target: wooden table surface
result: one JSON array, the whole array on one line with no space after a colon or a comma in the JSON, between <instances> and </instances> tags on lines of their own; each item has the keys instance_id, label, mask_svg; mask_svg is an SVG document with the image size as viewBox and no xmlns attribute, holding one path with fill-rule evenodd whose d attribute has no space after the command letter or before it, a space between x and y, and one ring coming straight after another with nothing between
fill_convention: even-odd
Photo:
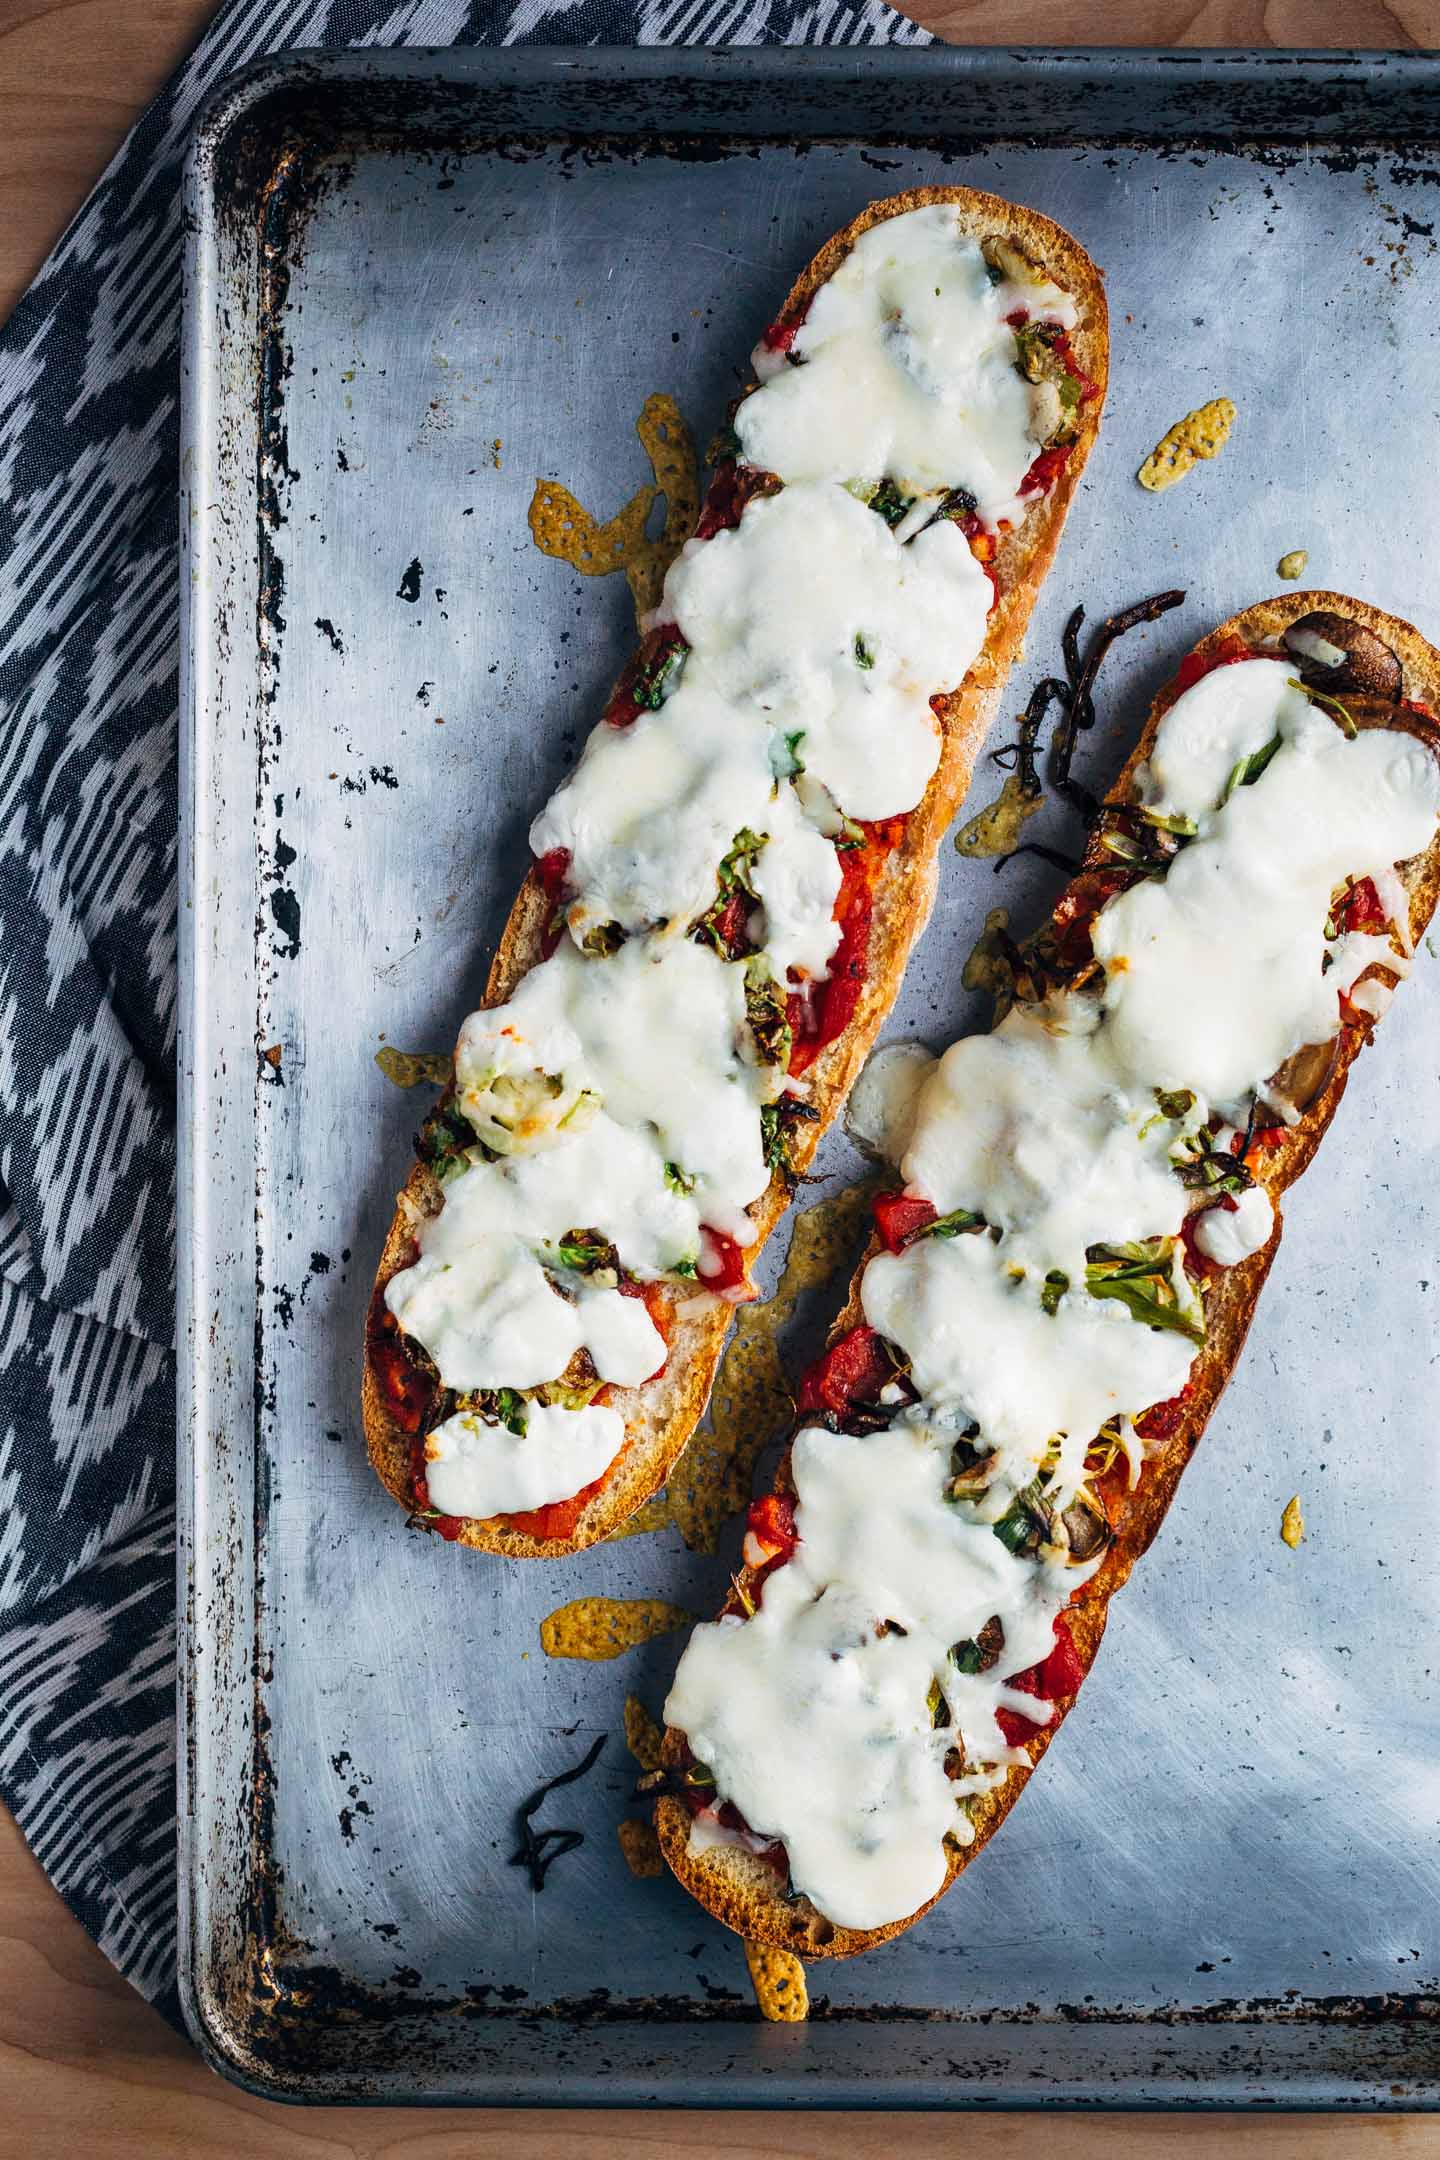
<instances>
[{"instance_id":1,"label":"wooden table surface","mask_svg":"<svg viewBox=\"0 0 1440 2160\"><path fill-rule=\"evenodd\" d=\"M257 2101L216 2079L125 1984L71 1918L0 1810L0 2160L243 2160L438 2160L503 2153L505 2160L669 2160L701 2151L724 2160L888 2159L903 2147L909 2160L954 2153L1039 2160L1063 2133L1067 2160L1134 2160L1157 2154L1183 2160L1440 2160L1440 2119L1170 2116L1074 2117L1064 2125L1023 2115L982 2118L790 2115L520 2114L355 2109L296 2111ZM0 321L6 316L140 110L183 58L214 11L214 0L0 0ZM928 0L910 13L956 42L1411 47L1440 45L1439 0L1090 0Z\"/></svg>"}]
</instances>

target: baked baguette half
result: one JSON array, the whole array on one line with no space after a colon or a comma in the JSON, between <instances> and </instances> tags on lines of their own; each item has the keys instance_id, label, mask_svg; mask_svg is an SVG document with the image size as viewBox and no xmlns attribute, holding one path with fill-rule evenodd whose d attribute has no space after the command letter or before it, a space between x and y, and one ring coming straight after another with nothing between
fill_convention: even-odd
<instances>
[{"instance_id":1,"label":"baked baguette half","mask_svg":"<svg viewBox=\"0 0 1440 2160\"><path fill-rule=\"evenodd\" d=\"M903 1145L905 1189L876 1202L877 1229L823 1357L798 1389L799 1425L771 1494L752 1505L744 1566L719 1623L696 1629L672 1688L655 1811L664 1858L696 1900L747 1939L818 1957L850 1956L891 1939L926 1913L1001 1826L1096 1658L1111 1599L1153 1539L1238 1356L1281 1235L1279 1203L1333 1120L1350 1072L1430 922L1440 887L1440 654L1409 624L1340 594L1312 591L1259 603L1209 634L1159 697L1048 927L1012 956L1013 1000L993 1033L954 1045L925 1082ZM921 1702L894 1702L908 1659Z\"/></svg>"},{"instance_id":2,"label":"baked baguette half","mask_svg":"<svg viewBox=\"0 0 1440 2160\"><path fill-rule=\"evenodd\" d=\"M752 1295L747 1272L865 1059L934 901L936 848L963 797L1097 430L1108 368L1107 312L1100 276L1079 244L1043 215L964 188L932 187L873 204L827 244L796 282L755 356L758 379L735 408L698 526L576 772L532 829L536 857L498 945L482 1011L464 1024L453 1085L428 1121L381 1253L367 1331L362 1407L370 1462L397 1504L450 1540L516 1557L558 1557L610 1536L666 1479L703 1410L734 1302ZM756 1068L740 1184L712 1201L663 1120L632 1106L624 1142L641 1126L667 1141L665 1206L683 1196L701 1222L699 1253L668 1260L649 1199L640 1252L579 1175L572 1216L537 1225L531 1242L552 1291L616 1328L592 1294L639 1292L658 1351L651 1376L634 1341L646 1323L625 1314L630 1351L609 1364L588 1340L551 1370L535 1359L505 1379L475 1317L437 1311L431 1245L456 1240L456 1193L496 1166L507 1178L535 1132L501 1132L477 1040L498 1056L483 1015L499 1008L508 1043L558 966L577 999L612 981L640 1000L649 960L684 982L663 1009L669 1052L698 1038L704 1017L688 998L720 999L717 963L745 970L743 1059ZM764 778L801 869L766 877L778 845L770 811L714 825L719 842L694 844L689 798L735 798L722 761L759 706L783 754ZM844 733L832 623L773 699L777 636L792 614L801 640L835 591L856 595L841 658L886 697L867 741ZM575 1087L536 1049L530 1081L554 1090L531 1127L599 1101L604 1118L655 1049L639 1023L609 1048L612 1085ZM696 740L708 723L720 747L667 798L648 772L621 772L622 747L669 725L665 757L700 756L678 731L683 718ZM535 1492L536 1435L578 1434L583 1415L605 1460ZM958 331L977 334L975 419L923 386L967 362ZM503 1455L520 1502L481 1509ZM947 435L972 428L957 453L974 486L943 470ZM974 630L952 674L938 670L968 610ZM642 1212L629 1188L615 1204L627 1224ZM618 1144L592 1170L601 1182L615 1174ZM890 612L877 638L866 613L883 599ZM543 1023L566 1039L567 1005ZM952 261L976 289L951 293ZM589 1009L581 1033L615 1023ZM622 832L626 802L649 806ZM1016 471L1016 411L1027 447Z\"/></svg>"}]
</instances>

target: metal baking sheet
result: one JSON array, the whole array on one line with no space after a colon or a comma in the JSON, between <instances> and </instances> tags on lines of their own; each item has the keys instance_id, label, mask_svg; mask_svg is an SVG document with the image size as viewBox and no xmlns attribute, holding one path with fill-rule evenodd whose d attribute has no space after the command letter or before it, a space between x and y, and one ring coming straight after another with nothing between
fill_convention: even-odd
<instances>
[{"instance_id":1,"label":"metal baking sheet","mask_svg":"<svg viewBox=\"0 0 1440 2160\"><path fill-rule=\"evenodd\" d=\"M258 2090L303 2099L924 2106L1044 2102L1424 2106L1436 2102L1440 1891L1434 1339L1440 990L1422 961L1303 1186L1248 1351L1151 1560L1116 1604L1100 1666L1008 1829L930 1920L872 1959L815 1969L808 2027L759 2023L737 1943L666 1881L632 1880L614 1837L634 1773L618 1735L625 1692L662 1702L674 1639L602 1666L546 1661L536 1624L578 1593L655 1594L710 1611L730 1559L688 1556L673 1531L611 1544L564 1565L504 1565L408 1532L365 1468L357 1415L358 1347L370 1274L418 1113L373 1067L376 1046L443 1047L480 989L538 802L571 761L633 632L622 578L584 580L531 545L525 514L538 475L607 518L651 476L632 424L650 393L673 393L703 447L737 385L746 352L811 250L870 198L934 179L986 186L1063 220L1108 272L1115 356L1108 417L1014 683L1016 711L1077 599L1095 615L1178 581L1188 603L1112 655L1088 770L1103 781L1177 656L1215 620L1272 589L1278 556L1306 547L1311 573L1439 629L1440 551L1428 491L1440 452L1440 70L1431 58L969 52L367 52L266 62L212 103L190 162L184 533L181 1672L185 2004L197 2040L219 2067ZM981 1018L958 977L987 909L1035 919L1056 879L1032 859L997 875L946 850L941 896L888 1033L940 1040ZM606 1754L563 1809L588 1835L537 1897L507 1860L516 1801L605 1732ZM1162 500L1135 488L1135 466L1174 418L1220 391L1240 409L1226 454ZM1276 1533L1297 1490L1310 1528L1297 1554ZM839 1138L824 1159L835 1182L859 1168Z\"/></svg>"}]
</instances>

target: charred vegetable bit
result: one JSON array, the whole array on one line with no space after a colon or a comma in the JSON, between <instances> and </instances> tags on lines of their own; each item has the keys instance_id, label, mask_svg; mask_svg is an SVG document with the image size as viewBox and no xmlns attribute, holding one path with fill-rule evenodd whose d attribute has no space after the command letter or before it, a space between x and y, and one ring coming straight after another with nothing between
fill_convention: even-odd
<instances>
[{"instance_id":1,"label":"charred vegetable bit","mask_svg":"<svg viewBox=\"0 0 1440 2160\"><path fill-rule=\"evenodd\" d=\"M892 478L886 477L880 481L869 496L869 507L884 519L887 524L892 527L899 523L911 506L912 498L902 493Z\"/></svg>"},{"instance_id":2,"label":"charred vegetable bit","mask_svg":"<svg viewBox=\"0 0 1440 2160\"><path fill-rule=\"evenodd\" d=\"M489 1155L460 1109L453 1103L439 1105L426 1120L415 1142L416 1155L442 1182L466 1167L473 1153Z\"/></svg>"},{"instance_id":3,"label":"charred vegetable bit","mask_svg":"<svg viewBox=\"0 0 1440 2160\"><path fill-rule=\"evenodd\" d=\"M754 862L769 837L746 828L737 833L717 872L717 900L693 927L693 934L700 942L709 942L724 958L733 958L748 945L748 904L757 901L753 881Z\"/></svg>"},{"instance_id":4,"label":"charred vegetable bit","mask_svg":"<svg viewBox=\"0 0 1440 2160\"><path fill-rule=\"evenodd\" d=\"M1063 713L1051 737L1050 772L1056 791L1091 824L1101 816L1099 801L1071 775L1079 738L1094 726L1093 690L1100 667L1114 642L1139 624L1155 620L1184 601L1184 592L1174 589L1148 598L1100 621L1082 658L1079 636L1085 621L1084 607L1076 607L1067 621L1061 640L1066 677L1045 677L1034 689L1020 723L1017 741L991 754L994 762L1005 770L1017 769L1027 792L1040 793L1039 749L1041 729L1052 705L1059 704ZM1039 843L1027 842L996 862L997 871L1016 854L1033 852L1067 870L1079 867L1072 857ZM1148 848L1127 849L1123 840L1112 852L1146 856Z\"/></svg>"},{"instance_id":5,"label":"charred vegetable bit","mask_svg":"<svg viewBox=\"0 0 1440 2160\"><path fill-rule=\"evenodd\" d=\"M549 1868L564 1854L576 1849L584 1842L584 1832L574 1828L533 1829L532 1819L550 1793L580 1779L593 1768L605 1745L607 1735L601 1733L577 1765L542 1784L517 1808L516 1825L519 1843L509 1859L509 1865L527 1868L532 1891L543 1891Z\"/></svg>"},{"instance_id":6,"label":"charred vegetable bit","mask_svg":"<svg viewBox=\"0 0 1440 2160\"><path fill-rule=\"evenodd\" d=\"M503 1426L517 1437L525 1437L528 1420L528 1401L522 1393L511 1387L476 1391L456 1398L457 1406L470 1414L478 1415L488 1423Z\"/></svg>"},{"instance_id":7,"label":"charred vegetable bit","mask_svg":"<svg viewBox=\"0 0 1440 2160\"><path fill-rule=\"evenodd\" d=\"M1065 716L1052 741L1052 771L1058 791L1088 818L1093 818L1099 806L1094 797L1070 777L1079 736L1094 727L1093 689L1100 668L1114 641L1142 623L1153 621L1182 603L1186 594L1180 590L1170 590L1147 598L1101 621L1091 638L1088 650L1082 662L1079 652L1079 633L1085 619L1083 606L1073 611L1062 640L1071 692Z\"/></svg>"},{"instance_id":8,"label":"charred vegetable bit","mask_svg":"<svg viewBox=\"0 0 1440 2160\"><path fill-rule=\"evenodd\" d=\"M819 1121L820 1113L814 1106L792 1095L784 1095L777 1102L761 1107L762 1140L766 1165L773 1173L792 1178L795 1174L791 1150L795 1126L800 1123Z\"/></svg>"},{"instance_id":9,"label":"charred vegetable bit","mask_svg":"<svg viewBox=\"0 0 1440 2160\"><path fill-rule=\"evenodd\" d=\"M1050 1511L1043 1497L1040 1482L1036 1479L1031 1481L1016 1497L1007 1511L992 1527L996 1537L1014 1555L1035 1551L1050 1538L1051 1530Z\"/></svg>"},{"instance_id":10,"label":"charred vegetable bit","mask_svg":"<svg viewBox=\"0 0 1440 2160\"><path fill-rule=\"evenodd\" d=\"M1243 1160L1227 1151L1214 1150L1206 1146L1201 1152L1175 1164L1176 1175L1187 1190L1204 1191L1214 1196L1239 1193L1249 1188L1255 1182Z\"/></svg>"},{"instance_id":11,"label":"charred vegetable bit","mask_svg":"<svg viewBox=\"0 0 1440 2160\"><path fill-rule=\"evenodd\" d=\"M758 1055L763 1063L785 1069L789 1063L793 1038L788 1016L787 993L762 957L747 962L745 978L746 1018Z\"/></svg>"},{"instance_id":12,"label":"charred vegetable bit","mask_svg":"<svg viewBox=\"0 0 1440 2160\"><path fill-rule=\"evenodd\" d=\"M610 922L588 930L582 942L583 951L592 957L600 958L613 956L626 943L626 932L618 923Z\"/></svg>"},{"instance_id":13,"label":"charred vegetable bit","mask_svg":"<svg viewBox=\"0 0 1440 2160\"><path fill-rule=\"evenodd\" d=\"M962 1208L940 1217L930 1224L923 1234L944 1239L983 1230L986 1226L984 1215Z\"/></svg>"},{"instance_id":14,"label":"charred vegetable bit","mask_svg":"<svg viewBox=\"0 0 1440 2160\"><path fill-rule=\"evenodd\" d=\"M619 1274L619 1262L615 1246L593 1228L576 1228L569 1231L554 1248L556 1260L561 1267L581 1273L589 1273L602 1269Z\"/></svg>"},{"instance_id":15,"label":"charred vegetable bit","mask_svg":"<svg viewBox=\"0 0 1440 2160\"><path fill-rule=\"evenodd\" d=\"M640 668L631 687L631 694L636 704L645 709L654 710L659 708L677 685L688 655L689 646L681 640L664 648Z\"/></svg>"}]
</instances>

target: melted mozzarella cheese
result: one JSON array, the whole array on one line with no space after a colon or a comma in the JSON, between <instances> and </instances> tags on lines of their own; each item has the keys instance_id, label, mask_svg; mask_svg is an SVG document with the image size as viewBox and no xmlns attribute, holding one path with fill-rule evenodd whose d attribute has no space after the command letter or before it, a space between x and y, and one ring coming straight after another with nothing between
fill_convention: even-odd
<instances>
[{"instance_id":1,"label":"melted mozzarella cheese","mask_svg":"<svg viewBox=\"0 0 1440 2160\"><path fill-rule=\"evenodd\" d=\"M1106 971L1106 1023L1114 1053L1140 1085L1194 1087L1219 1106L1237 1103L1303 1045L1332 1037L1338 1028L1337 990L1346 987L1344 959L1359 957L1350 943L1327 974L1324 928L1332 893L1347 877L1383 872L1420 851L1433 836L1440 795L1434 760L1420 744L1397 730L1366 730L1350 741L1324 714L1307 705L1297 714L1282 686L1272 708L1281 746L1256 782L1238 788L1175 859L1165 878L1140 881L1103 908L1091 942ZM1258 661L1226 668L1214 680L1233 681L1262 666L1272 684L1279 670ZM1183 711L1183 697L1166 721Z\"/></svg>"},{"instance_id":2,"label":"melted mozzarella cheese","mask_svg":"<svg viewBox=\"0 0 1440 2160\"><path fill-rule=\"evenodd\" d=\"M587 1349L601 1379L633 1386L664 1361L665 1345L641 1301L587 1283L561 1265L559 1247L569 1231L592 1229L628 1249L637 1272L657 1273L698 1248L698 1219L692 1201L665 1188L662 1160L654 1146L601 1118L577 1137L563 1159L554 1151L470 1166L446 1183L444 1207L417 1227L418 1259L388 1281L385 1302L406 1333L422 1344L436 1364L443 1384L462 1392L504 1386L527 1388L558 1378L578 1349Z\"/></svg>"},{"instance_id":3,"label":"melted mozzarella cheese","mask_svg":"<svg viewBox=\"0 0 1440 2160\"><path fill-rule=\"evenodd\" d=\"M1212 1150L1229 1151L1206 1100L1246 1102L1293 1048L1337 1032L1338 991L1376 961L1400 975L1408 964L1383 935L1323 936L1333 893L1347 877L1370 875L1398 920L1409 898L1393 867L1433 840L1440 795L1433 759L1398 731L1347 736L1292 691L1283 662L1226 667L1177 701L1158 732L1148 783L1155 803L1199 826L1162 880L1143 880L1106 905L1093 927L1104 987L1015 1010L991 1036L953 1045L921 1085L902 1162L908 1188L944 1213L973 1209L988 1227L872 1257L859 1286L864 1318L901 1353L918 1398L885 1430L862 1437L804 1429L793 1445L798 1547L765 1581L755 1617L696 1630L666 1709L757 1836L785 1844L795 1884L838 1924L870 1929L910 1915L942 1886L945 1838L974 1834L956 1803L995 1784L1018 1758L995 1719L1005 1707L1043 1724L1050 1708L1005 1683L1048 1653L1055 1621L1087 1570L1063 1565L1068 1522L1095 1434L1113 1432L1136 1480L1143 1451L1130 1420L1184 1389L1196 1354L1189 1338L1089 1293L1084 1267L1091 1246L1168 1238L1175 1304L1199 1311L1176 1238L1188 1201L1174 1170L1204 1128ZM1199 1252L1227 1267L1261 1250L1274 1230L1273 1203L1259 1186L1202 1213L1194 1231ZM1042 1504L1045 1543L1019 1557L994 1530L1017 1505L1032 1519ZM1004 1648L987 1673L960 1672L949 1646L974 1644L998 1620ZM1257 779L1228 790L1235 766L1280 734L1281 744ZM937 1681L952 1721L937 1732L923 1705ZM1057 1268L1067 1280L1047 1312L1041 1289ZM964 1774L946 1778L945 1756L959 1740ZM1160 1088L1189 1098L1161 1108Z\"/></svg>"},{"instance_id":4,"label":"melted mozzarella cheese","mask_svg":"<svg viewBox=\"0 0 1440 2160\"><path fill-rule=\"evenodd\" d=\"M1036 455L1029 385L1016 369L1016 342L1005 316L1021 306L1034 318L1074 324L1075 304L1052 284L994 284L977 243L960 235L956 210L942 204L883 221L864 233L813 301L790 351L797 364L778 369L739 407L734 424L746 461L789 482L891 478L915 494L965 487L977 498L982 516L1004 513Z\"/></svg>"},{"instance_id":5,"label":"melted mozzarella cheese","mask_svg":"<svg viewBox=\"0 0 1440 2160\"><path fill-rule=\"evenodd\" d=\"M941 1215L967 1208L1008 1234L1007 1257L1042 1275L1054 1267L1081 1281L1087 1246L1175 1234L1183 1217L1185 1195L1174 1174L1171 1153L1178 1133L1194 1129L1206 1113L1198 1103L1183 1124L1160 1116L1152 1091L1135 1089L1108 1054L1109 1044L1095 1002L1072 995L1040 1008L1016 1007L991 1035L961 1039L946 1052L924 1090L914 1136L901 1164L908 1188L932 1200Z\"/></svg>"},{"instance_id":6,"label":"melted mozzarella cheese","mask_svg":"<svg viewBox=\"0 0 1440 2160\"><path fill-rule=\"evenodd\" d=\"M838 485L793 485L749 503L737 528L688 545L668 575L658 619L675 621L692 647L683 681L710 685L739 713L761 717L779 737L798 737L794 754L846 814L863 820L887 817L915 807L938 764L942 739L929 700L962 684L983 643L993 593L960 528L944 519L903 546L882 519ZM800 563L824 566L824 574L795 575Z\"/></svg>"},{"instance_id":7,"label":"melted mozzarella cheese","mask_svg":"<svg viewBox=\"0 0 1440 2160\"><path fill-rule=\"evenodd\" d=\"M1042 1309L1038 1277L1013 1275L1014 1257L982 1233L949 1239L921 1238L899 1255L877 1254L864 1273L861 1294L865 1318L910 1359L912 1380L923 1399L977 1421L985 1438L1033 1469L1061 1435L1069 1442L1061 1457L1072 1472L1102 1424L1118 1414L1133 1415L1180 1392L1195 1353L1185 1336L1136 1324L1118 1303L1091 1298L1083 1287L1083 1274L1052 1316Z\"/></svg>"},{"instance_id":8,"label":"melted mozzarella cheese","mask_svg":"<svg viewBox=\"0 0 1440 2160\"><path fill-rule=\"evenodd\" d=\"M788 973L803 974L817 981L825 979L841 931L834 912L842 881L840 859L832 842L803 821L788 783L780 798L791 810L787 831L778 820L753 865L752 884L763 911L760 941L775 974L783 981Z\"/></svg>"},{"instance_id":9,"label":"melted mozzarella cheese","mask_svg":"<svg viewBox=\"0 0 1440 2160\"><path fill-rule=\"evenodd\" d=\"M723 862L746 834L751 931L774 978L824 981L838 941L839 840L851 819L886 819L916 806L938 766L944 739L930 700L962 685L983 645L992 591L961 530L918 504L898 535L840 483L935 467L927 486L1011 496L1031 457L1024 434L1032 401L1004 315L1018 306L1061 323L1075 319L1070 300L1048 284L997 288L948 209L905 216L864 237L816 299L802 335L804 388L797 407L791 370L744 403L741 428L805 438L798 462L765 460L797 484L749 503L736 528L687 547L670 569L656 621L678 625L687 648L658 708L593 732L578 766L531 828L536 857L564 853L568 941L526 976L506 1005L469 1016L456 1049L456 1101L481 1143L417 1235L419 1259L387 1286L389 1307L456 1389L537 1386L586 1349L603 1377L630 1385L660 1364L664 1349L643 1308L559 1264L566 1232L596 1232L639 1277L702 1265L701 1224L751 1243L749 1207L768 1187L761 1116L784 1076L761 1063L746 1026L745 972L690 936L718 897ZM880 404L856 396L855 369L872 378Z\"/></svg>"},{"instance_id":10,"label":"melted mozzarella cheese","mask_svg":"<svg viewBox=\"0 0 1440 2160\"><path fill-rule=\"evenodd\" d=\"M1043 1724L1048 1706L1007 1686L999 1671L963 1677L948 1656L952 1642L977 1635L996 1614L1005 1615L1004 1673L1015 1674L1044 1658L1051 1644L1054 1618L1086 1571L1017 1561L988 1527L943 1496L955 1431L934 1423L904 1421L864 1439L807 1428L797 1436L792 1457L800 1541L793 1560L767 1577L756 1617L697 1627L680 1663L665 1711L758 1835L784 1838L794 1883L839 1925L868 1929L915 1910L938 1891L945 1875L944 1837L969 1832L944 1760L958 1740L970 1759L1015 1760L996 1723L995 1709L1008 1706ZM937 1676L952 1703L956 1725L937 1731L926 1700Z\"/></svg>"},{"instance_id":11,"label":"melted mozzarella cheese","mask_svg":"<svg viewBox=\"0 0 1440 2160\"><path fill-rule=\"evenodd\" d=\"M925 1085L936 1068L936 1057L925 1045L910 1040L882 1045L869 1056L846 1104L845 1123L850 1137L866 1152L898 1167L909 1147Z\"/></svg>"},{"instance_id":12,"label":"melted mozzarella cheese","mask_svg":"<svg viewBox=\"0 0 1440 2160\"><path fill-rule=\"evenodd\" d=\"M680 933L715 900L717 867L742 829L764 830L774 791L769 727L743 717L687 670L676 691L655 712L644 712L626 728L601 723L592 733L578 766L533 824L529 840L537 857L559 847L571 853L569 880L576 894L567 909L567 924L577 944L597 927L613 922L631 931L670 923Z\"/></svg>"},{"instance_id":13,"label":"melted mozzarella cheese","mask_svg":"<svg viewBox=\"0 0 1440 2160\"><path fill-rule=\"evenodd\" d=\"M1220 1204L1202 1211L1195 1226L1195 1243L1200 1252L1217 1265L1228 1268L1260 1251L1268 1241L1274 1225L1274 1209L1268 1193L1257 1184L1236 1196L1230 1208Z\"/></svg>"},{"instance_id":14,"label":"melted mozzarella cheese","mask_svg":"<svg viewBox=\"0 0 1440 2160\"><path fill-rule=\"evenodd\" d=\"M1302 690L1294 687L1294 663L1282 659L1238 662L1215 669L1181 695L1164 719L1148 762L1146 804L1166 815L1205 817L1219 803L1237 763L1263 750L1279 731L1282 720L1292 725L1312 709Z\"/></svg>"},{"instance_id":15,"label":"melted mozzarella cheese","mask_svg":"<svg viewBox=\"0 0 1440 2160\"><path fill-rule=\"evenodd\" d=\"M425 1447L427 1485L431 1503L444 1514L484 1519L538 1508L580 1492L606 1470L624 1442L624 1423L618 1411L592 1404L576 1411L531 1403L523 1437L469 1414L454 1415L428 1434Z\"/></svg>"}]
</instances>

